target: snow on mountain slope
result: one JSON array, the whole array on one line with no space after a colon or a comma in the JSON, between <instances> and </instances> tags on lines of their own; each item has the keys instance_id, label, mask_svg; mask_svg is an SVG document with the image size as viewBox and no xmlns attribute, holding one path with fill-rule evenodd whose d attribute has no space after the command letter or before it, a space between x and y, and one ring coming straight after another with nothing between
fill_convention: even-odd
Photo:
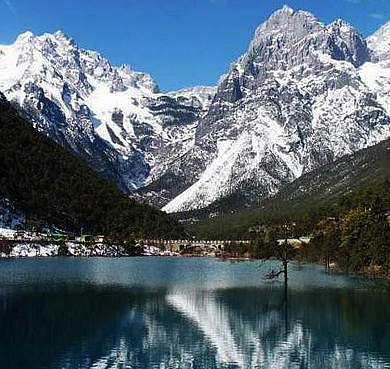
<instances>
[{"instance_id":1,"label":"snow on mountain slope","mask_svg":"<svg viewBox=\"0 0 390 369\"><path fill-rule=\"evenodd\" d=\"M367 38L367 44L372 53L373 57L374 57L375 61L385 61L390 59L390 22L388 22L372 35Z\"/></svg>"},{"instance_id":2,"label":"snow on mountain slope","mask_svg":"<svg viewBox=\"0 0 390 369\"><path fill-rule=\"evenodd\" d=\"M22 109L23 113L40 129L62 145L70 148L87 160L90 165L114 181L123 189L130 192L143 185L155 163L155 157L165 146L180 142L182 136L194 131L193 124L204 111L203 103L207 103L206 95L213 89L199 88L199 100L196 91L177 92L171 96L158 93L158 86L148 74L133 71L127 64L117 68L110 65L109 61L96 52L82 49L70 38L59 31L53 34L47 34L36 36L29 32L20 35L13 45L0 46L0 90L4 92L7 98Z\"/></svg>"},{"instance_id":3,"label":"snow on mountain slope","mask_svg":"<svg viewBox=\"0 0 390 369\"><path fill-rule=\"evenodd\" d=\"M390 121L385 100L377 97L369 79L370 72L364 73L366 66L371 65L371 53L359 32L343 20L337 20L328 25L321 24L312 14L302 11L296 12L286 6L274 14L257 29L247 52L234 63L220 85L208 112L200 121L197 127L194 146L176 166L179 172L188 170L194 179L188 188L164 207L165 211L172 212L201 208L224 196L239 192L244 197L265 197L278 191L283 185L308 172L341 156L374 144L390 136Z\"/></svg>"},{"instance_id":4,"label":"snow on mountain slope","mask_svg":"<svg viewBox=\"0 0 390 369\"><path fill-rule=\"evenodd\" d=\"M199 100L204 110L207 111L210 106L217 91L217 86L196 86L194 87L190 87L181 89L181 90L170 92L167 94L172 97L180 97L190 99L195 99Z\"/></svg>"},{"instance_id":5,"label":"snow on mountain slope","mask_svg":"<svg viewBox=\"0 0 390 369\"><path fill-rule=\"evenodd\" d=\"M360 67L360 76L364 83L376 94L377 100L386 110L387 114L390 114L390 21L384 25L376 32L367 39L367 43L373 56L373 62L366 63Z\"/></svg>"},{"instance_id":6,"label":"snow on mountain slope","mask_svg":"<svg viewBox=\"0 0 390 369\"><path fill-rule=\"evenodd\" d=\"M39 129L64 146L73 150L92 166L127 192L137 191L137 195L169 212L194 209L206 206L222 197L237 194L249 203L277 192L281 187L302 175L345 154L349 154L390 137L390 24L386 25L367 40L369 46L357 30L341 19L325 25L308 12L293 10L286 5L258 27L246 53L235 62L221 79L218 88L199 86L163 94L158 92L158 86L148 74L134 71L127 65L115 67L97 52L83 49L61 32L36 36L29 32L20 35L13 45L0 45L0 89Z\"/></svg>"}]
</instances>

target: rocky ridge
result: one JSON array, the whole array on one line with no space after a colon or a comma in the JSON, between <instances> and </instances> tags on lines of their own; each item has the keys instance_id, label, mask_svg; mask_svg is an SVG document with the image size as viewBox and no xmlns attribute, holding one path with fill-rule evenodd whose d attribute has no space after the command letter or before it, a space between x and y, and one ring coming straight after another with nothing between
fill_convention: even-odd
<instances>
[{"instance_id":1,"label":"rocky ridge","mask_svg":"<svg viewBox=\"0 0 390 369\"><path fill-rule=\"evenodd\" d=\"M234 63L218 87L218 91L208 112L200 121L196 130L194 146L185 156L185 162L177 166L183 171L186 166L191 173L192 185L162 209L171 212L201 208L224 196L239 192L249 203L256 199L274 194L284 185L304 174L337 158L380 142L390 135L389 107L378 96L378 90L370 82L365 68L369 65L377 67L374 49L370 50L361 34L349 24L339 19L326 26L311 14L303 11L296 12L286 6L274 14L257 29L247 52Z\"/></svg>"},{"instance_id":2,"label":"rocky ridge","mask_svg":"<svg viewBox=\"0 0 390 369\"><path fill-rule=\"evenodd\" d=\"M208 95L214 93L212 88L198 88L197 92L188 90L183 95L179 92L168 94L159 93L158 85L148 74L134 71L127 65L113 67L109 61L96 52L80 48L73 39L59 31L53 34L34 35L29 31L18 37L14 44L0 47L0 89L6 96L39 130L43 131L55 141L72 150L82 157L96 170L115 182L126 192L131 192L144 184L155 164L155 158L172 143L180 144L194 129L194 123L204 110L203 104L212 98ZM198 100L197 93L202 96Z\"/></svg>"}]
</instances>

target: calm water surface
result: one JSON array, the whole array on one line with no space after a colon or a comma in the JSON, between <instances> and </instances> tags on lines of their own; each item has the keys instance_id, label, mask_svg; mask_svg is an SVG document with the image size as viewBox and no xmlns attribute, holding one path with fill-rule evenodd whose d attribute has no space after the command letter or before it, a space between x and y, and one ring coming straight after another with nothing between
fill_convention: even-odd
<instances>
[{"instance_id":1,"label":"calm water surface","mask_svg":"<svg viewBox=\"0 0 390 369\"><path fill-rule=\"evenodd\" d=\"M23 369L50 368L159 368L264 368L343 368L390 368L390 289L388 284L341 275L327 275L321 267L291 265L289 286L287 294L282 283L266 281L262 278L273 265L259 262L238 262L234 263L202 258L44 258L40 259L0 259L0 368Z\"/></svg>"}]
</instances>

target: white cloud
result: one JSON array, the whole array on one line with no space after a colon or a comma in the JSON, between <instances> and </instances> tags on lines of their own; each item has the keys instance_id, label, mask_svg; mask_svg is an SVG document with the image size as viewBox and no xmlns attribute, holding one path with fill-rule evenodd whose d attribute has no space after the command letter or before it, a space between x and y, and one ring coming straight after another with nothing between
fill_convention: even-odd
<instances>
[{"instance_id":1,"label":"white cloud","mask_svg":"<svg viewBox=\"0 0 390 369\"><path fill-rule=\"evenodd\" d=\"M3 0L3 1L14 15L17 16L16 8L13 5L10 0Z\"/></svg>"},{"instance_id":2,"label":"white cloud","mask_svg":"<svg viewBox=\"0 0 390 369\"><path fill-rule=\"evenodd\" d=\"M207 0L210 2L208 3L217 4L225 4L226 2L226 0Z\"/></svg>"},{"instance_id":3,"label":"white cloud","mask_svg":"<svg viewBox=\"0 0 390 369\"><path fill-rule=\"evenodd\" d=\"M383 19L385 18L385 14L379 13L371 13L368 15L372 18L377 19Z\"/></svg>"}]
</instances>

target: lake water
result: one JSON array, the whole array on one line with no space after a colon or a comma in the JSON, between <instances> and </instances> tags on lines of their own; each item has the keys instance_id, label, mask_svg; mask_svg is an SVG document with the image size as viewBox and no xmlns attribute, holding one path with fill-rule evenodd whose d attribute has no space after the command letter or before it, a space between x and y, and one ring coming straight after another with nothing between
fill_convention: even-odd
<instances>
[{"instance_id":1,"label":"lake water","mask_svg":"<svg viewBox=\"0 0 390 369\"><path fill-rule=\"evenodd\" d=\"M287 368L390 368L390 290L388 284L341 275L329 275L319 266L291 265L287 294L282 283L266 281L262 278L271 267L276 268L277 264L257 262L226 262L205 258L43 258L39 259L0 259L0 368L23 369L50 368L143 368L147 369L178 368Z\"/></svg>"}]
</instances>

